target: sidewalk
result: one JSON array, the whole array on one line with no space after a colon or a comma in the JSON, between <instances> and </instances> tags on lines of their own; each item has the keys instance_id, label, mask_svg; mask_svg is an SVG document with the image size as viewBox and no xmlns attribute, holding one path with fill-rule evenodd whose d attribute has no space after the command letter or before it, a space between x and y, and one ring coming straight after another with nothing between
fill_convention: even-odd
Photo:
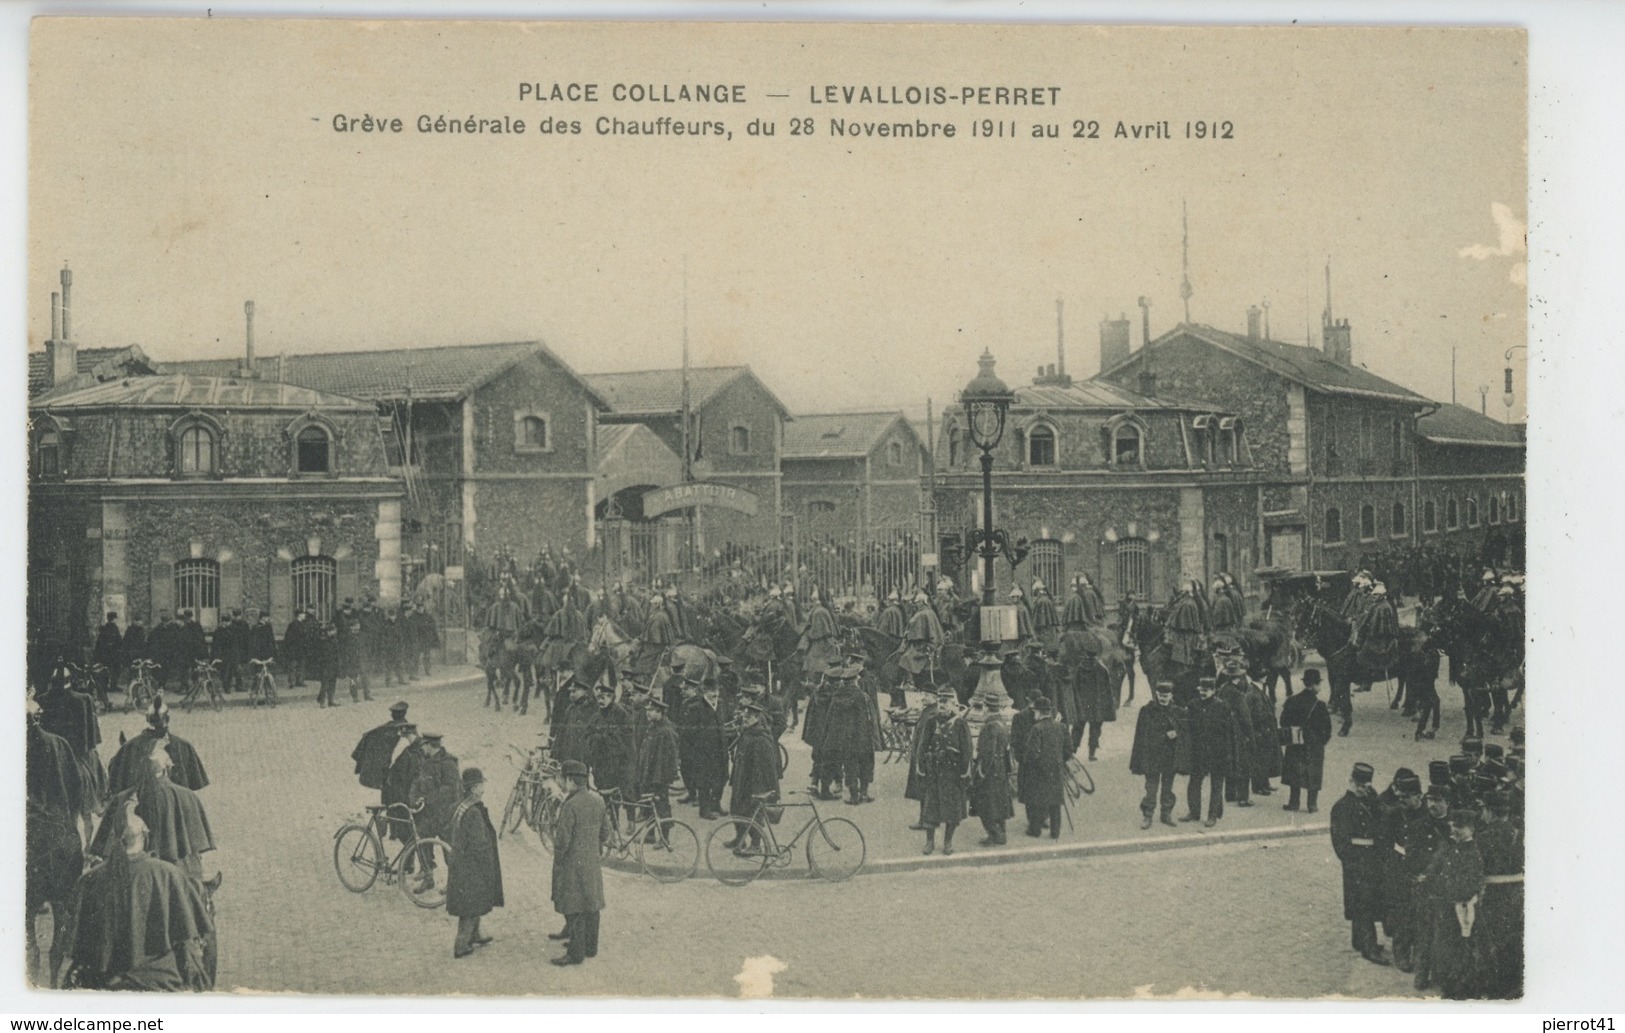
<instances>
[{"instance_id":1,"label":"sidewalk","mask_svg":"<svg viewBox=\"0 0 1625 1033\"><path fill-rule=\"evenodd\" d=\"M381 675L372 679L370 691L374 703L389 703L405 697L409 703L412 695L420 692L447 689L483 689L485 678L482 670L472 664L438 665L431 674L400 684L385 686ZM295 688L288 685L285 674L279 671L277 675L277 698L279 706L314 704L320 684L314 679L308 679L302 687ZM246 684L244 690L225 695L225 709L249 708ZM340 706L351 705L346 679L340 677L335 693L335 701ZM123 694L115 694L114 710L122 710ZM173 694L166 697L171 707L179 705L179 697ZM201 703L195 709L207 709ZM368 702L364 696L360 702Z\"/></svg>"}]
</instances>

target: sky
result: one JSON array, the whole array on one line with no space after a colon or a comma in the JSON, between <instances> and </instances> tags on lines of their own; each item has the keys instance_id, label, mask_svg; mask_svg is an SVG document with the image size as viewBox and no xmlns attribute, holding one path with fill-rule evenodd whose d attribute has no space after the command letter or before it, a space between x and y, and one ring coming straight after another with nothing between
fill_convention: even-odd
<instances>
[{"instance_id":1,"label":"sky","mask_svg":"<svg viewBox=\"0 0 1625 1033\"><path fill-rule=\"evenodd\" d=\"M1356 362L1437 399L1450 400L1452 348L1457 351L1457 400L1507 418L1500 394L1507 350L1526 343L1523 228L1527 185L1525 37L1516 31L1022 27L660 26L326 23L36 20L32 43L28 331L31 349L50 335L49 299L64 261L74 269L73 332L82 347L137 343L158 360L241 353L244 299L256 301L255 338L260 355L542 338L581 372L677 367L686 330L695 365L749 363L793 411L944 406L976 371L975 356L989 347L1012 384L1056 359L1058 298L1069 373L1097 371L1099 320L1125 313L1141 333L1136 298L1148 297L1153 337L1181 320L1182 204L1187 212L1191 319L1240 332L1248 305L1267 303L1272 337L1318 343L1330 261L1333 315L1351 320ZM1054 107L813 104L810 95L828 85L892 86L1058 86ZM744 104L614 103L613 84L739 83ZM602 136L594 128L601 118L723 120L733 139ZM834 120L954 122L954 140L833 138ZM525 135L418 133L418 115L525 119ZM520 100L525 83L598 83L597 103ZM401 117L403 133L335 132L337 115ZM1173 139L1114 139L1118 123L1167 123ZM1230 122L1231 139L1183 139L1186 122ZM980 118L1016 123L1016 138L970 136ZM538 134L542 118L580 121L581 135ZM1523 419L1525 352L1515 351L1516 419ZM771 139L747 135L752 118L777 124ZM1100 139L1072 138L1078 121L1100 123ZM1030 139L1036 122L1058 125L1057 140ZM799 118L811 118L813 136L788 136Z\"/></svg>"}]
</instances>

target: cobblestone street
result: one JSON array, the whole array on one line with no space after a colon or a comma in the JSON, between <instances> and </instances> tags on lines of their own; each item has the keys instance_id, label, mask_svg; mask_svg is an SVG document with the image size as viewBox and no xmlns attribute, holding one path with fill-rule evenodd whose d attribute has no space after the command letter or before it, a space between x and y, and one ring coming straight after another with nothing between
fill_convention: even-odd
<instances>
[{"instance_id":1,"label":"cobblestone street","mask_svg":"<svg viewBox=\"0 0 1625 1033\"><path fill-rule=\"evenodd\" d=\"M608 871L601 957L579 969L559 970L544 964L558 949L545 936L562 925L549 900L550 857L527 830L501 841L507 904L486 921L497 942L466 961L450 958L455 921L442 911L420 911L382 881L365 895L350 894L336 881L332 861L332 833L373 798L354 781L349 753L362 732L386 719L388 703L404 697L421 728L441 731L462 764L482 766L493 784L487 805L499 810L515 772L504 759L510 744L527 745L544 726L539 716L496 715L480 706L484 686L463 672L444 674L437 684L374 692L375 702L320 711L307 699L291 699L275 710L175 713L173 729L198 747L213 781L202 793L221 850L206 861L222 868L220 988L302 993L737 996L748 958L774 958L785 965L771 983L779 997L1003 996L1112 997L1189 992L1267 996L1413 996L1407 977L1363 962L1349 947L1337 867L1322 829L1345 770L1358 758L1375 764L1384 782L1398 764L1424 771L1427 759L1451 752L1446 742L1416 743L1378 691L1358 698L1355 735L1332 741L1321 815L1283 814L1279 794L1243 811L1232 807L1217 829L1138 829L1138 786L1126 770L1133 711L1125 707L1091 768L1098 792L1080 802L1059 847L1095 846L1103 852L990 866L974 818L963 827L954 857L921 859L912 803L901 799L903 766L881 764L874 805L827 807L858 822L867 839L869 874L840 885L791 876L736 889L714 882L703 867L688 882L664 886L634 872ZM138 714L104 717L104 758L141 725ZM790 789L805 788L806 747L791 735ZM1199 846L1204 836L1240 831L1267 838ZM1137 850L1137 838L1188 841L1185 849ZM1003 854L1052 848L1017 834ZM922 871L885 870L920 859ZM689 807L676 812L706 834ZM800 856L788 874L806 873Z\"/></svg>"}]
</instances>

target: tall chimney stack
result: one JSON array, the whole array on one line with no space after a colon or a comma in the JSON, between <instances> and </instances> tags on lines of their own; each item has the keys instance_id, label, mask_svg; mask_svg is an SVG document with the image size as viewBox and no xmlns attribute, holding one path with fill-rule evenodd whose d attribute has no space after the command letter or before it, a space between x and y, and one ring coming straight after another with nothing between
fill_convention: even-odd
<instances>
[{"instance_id":1,"label":"tall chimney stack","mask_svg":"<svg viewBox=\"0 0 1625 1033\"><path fill-rule=\"evenodd\" d=\"M50 341L54 342L61 337L61 305L59 292L51 292L51 324Z\"/></svg>"},{"instance_id":2,"label":"tall chimney stack","mask_svg":"<svg viewBox=\"0 0 1625 1033\"><path fill-rule=\"evenodd\" d=\"M1246 314L1247 320L1247 339L1254 342L1260 341L1262 312L1258 306L1254 305L1248 307Z\"/></svg>"},{"instance_id":3,"label":"tall chimney stack","mask_svg":"<svg viewBox=\"0 0 1625 1033\"><path fill-rule=\"evenodd\" d=\"M1103 318L1099 325L1100 339L1100 367L1102 371L1114 368L1129 358L1131 347L1131 322L1121 313L1118 319Z\"/></svg>"},{"instance_id":4,"label":"tall chimney stack","mask_svg":"<svg viewBox=\"0 0 1625 1033\"><path fill-rule=\"evenodd\" d=\"M246 354L244 371L246 376L250 378L256 376L256 367L254 347L254 315L255 305L252 300L243 302L246 320Z\"/></svg>"},{"instance_id":5,"label":"tall chimney stack","mask_svg":"<svg viewBox=\"0 0 1625 1033\"><path fill-rule=\"evenodd\" d=\"M1149 345L1150 341L1149 326L1149 315L1150 301L1144 296L1139 296L1137 303L1142 311L1142 347Z\"/></svg>"},{"instance_id":6,"label":"tall chimney stack","mask_svg":"<svg viewBox=\"0 0 1625 1033\"><path fill-rule=\"evenodd\" d=\"M72 341L71 320L71 295L72 275L70 270L65 264L60 274L62 313L62 332L61 339L65 341Z\"/></svg>"},{"instance_id":7,"label":"tall chimney stack","mask_svg":"<svg viewBox=\"0 0 1625 1033\"><path fill-rule=\"evenodd\" d=\"M1065 366L1064 343L1063 302L1062 298L1057 298L1056 304L1057 318L1057 345L1058 361L1056 369L1058 375L1064 377L1066 372Z\"/></svg>"},{"instance_id":8,"label":"tall chimney stack","mask_svg":"<svg viewBox=\"0 0 1625 1033\"><path fill-rule=\"evenodd\" d=\"M55 291L52 295L52 338L47 342L46 383L50 388L69 384L78 375L77 349L71 338L70 317L71 272L65 265L60 275L62 289L59 296Z\"/></svg>"}]
</instances>

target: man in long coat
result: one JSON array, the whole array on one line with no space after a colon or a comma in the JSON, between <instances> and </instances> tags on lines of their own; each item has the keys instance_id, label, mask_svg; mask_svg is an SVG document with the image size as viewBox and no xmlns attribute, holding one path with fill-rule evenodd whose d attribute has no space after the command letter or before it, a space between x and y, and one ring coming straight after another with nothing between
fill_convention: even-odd
<instances>
[{"instance_id":1,"label":"man in long coat","mask_svg":"<svg viewBox=\"0 0 1625 1033\"><path fill-rule=\"evenodd\" d=\"M708 821L721 816L721 796L728 780L728 745L719 708L721 696L715 686L708 686L684 704L683 735L689 739L689 772L701 819Z\"/></svg>"},{"instance_id":2,"label":"man in long coat","mask_svg":"<svg viewBox=\"0 0 1625 1033\"><path fill-rule=\"evenodd\" d=\"M552 738L552 757L557 760L573 759L588 763L587 729L596 710L596 703L592 700L591 686L577 677L572 677L567 687L568 697L564 705L556 710L551 728Z\"/></svg>"},{"instance_id":3,"label":"man in long coat","mask_svg":"<svg viewBox=\"0 0 1625 1033\"><path fill-rule=\"evenodd\" d=\"M108 693L118 687L123 655L123 635L117 623L118 612L108 612L106 622L99 628L92 655L93 662L106 668L96 679L97 698L105 708L108 704Z\"/></svg>"},{"instance_id":4,"label":"man in long coat","mask_svg":"<svg viewBox=\"0 0 1625 1033\"><path fill-rule=\"evenodd\" d=\"M25 909L27 926L26 939L30 974L37 970L36 916L49 903L52 914L53 931L49 981L53 988L67 949L70 904L84 861L77 821L83 810L79 767L65 739L42 728L37 702L29 699L26 738Z\"/></svg>"},{"instance_id":5,"label":"man in long coat","mask_svg":"<svg viewBox=\"0 0 1625 1033\"><path fill-rule=\"evenodd\" d=\"M176 783L194 791L200 790L210 783L198 754L191 744L173 733L170 728L170 711L160 694L146 713L148 727L122 745L107 766L107 790L109 794L120 792L133 786L143 777L147 769L146 760L155 749L162 747L173 762L170 777Z\"/></svg>"},{"instance_id":6,"label":"man in long coat","mask_svg":"<svg viewBox=\"0 0 1625 1033\"><path fill-rule=\"evenodd\" d=\"M603 796L614 790L619 790L631 794L635 759L632 742L632 721L630 713L615 700L615 690L612 686L602 685L597 688L596 710L590 715L585 732L587 760L595 789Z\"/></svg>"},{"instance_id":7,"label":"man in long coat","mask_svg":"<svg viewBox=\"0 0 1625 1033\"><path fill-rule=\"evenodd\" d=\"M140 818L149 833L146 847L158 857L175 864L199 881L203 879L202 854L216 849L210 825L201 802L196 793L169 780L171 761L165 753L156 752L148 758L148 772L141 782L112 798L108 803L105 815L87 852L98 857L109 858L118 850L119 838L132 814Z\"/></svg>"},{"instance_id":8,"label":"man in long coat","mask_svg":"<svg viewBox=\"0 0 1625 1033\"><path fill-rule=\"evenodd\" d=\"M1049 825L1051 839L1058 839L1065 788L1065 769L1069 752L1069 737L1065 728L1053 719L1054 710L1046 697L1039 697L1034 704L1035 721L1024 736L1018 759L1021 776L1020 787L1021 801L1025 806L1027 822L1026 835L1036 838L1041 835L1045 824Z\"/></svg>"},{"instance_id":9,"label":"man in long coat","mask_svg":"<svg viewBox=\"0 0 1625 1033\"><path fill-rule=\"evenodd\" d=\"M1489 969L1480 904L1485 884L1485 871L1482 856L1474 838L1478 817L1472 810L1463 808L1449 812L1449 841L1434 855L1422 880L1425 920L1431 925L1430 952L1430 975L1447 1000L1463 1000L1483 995Z\"/></svg>"},{"instance_id":10,"label":"man in long coat","mask_svg":"<svg viewBox=\"0 0 1625 1033\"><path fill-rule=\"evenodd\" d=\"M1238 807L1251 807L1250 791L1253 779L1253 761L1255 749L1255 732L1248 695L1251 685L1245 673L1244 663L1239 647L1227 644L1218 650L1215 658L1221 670L1215 681L1217 697L1232 709L1238 730L1236 762L1225 781L1225 802L1235 802Z\"/></svg>"},{"instance_id":11,"label":"man in long coat","mask_svg":"<svg viewBox=\"0 0 1625 1033\"><path fill-rule=\"evenodd\" d=\"M1223 815L1226 781L1238 766L1240 734L1233 709L1217 696L1214 679L1202 678L1198 683L1196 702L1188 709L1192 746L1191 771L1187 786L1187 813L1178 820L1190 822L1202 820L1202 792L1204 780L1210 780L1206 826L1212 828Z\"/></svg>"},{"instance_id":12,"label":"man in long coat","mask_svg":"<svg viewBox=\"0 0 1625 1033\"><path fill-rule=\"evenodd\" d=\"M423 753L409 795L409 804L422 807L416 818L416 827L419 837L448 840L452 832L451 819L461 795L458 759L444 749L441 733L429 732L422 736ZM425 886L433 886L436 873L432 867L426 867L420 877ZM435 861L432 857L424 856L425 866L432 866Z\"/></svg>"},{"instance_id":13,"label":"man in long coat","mask_svg":"<svg viewBox=\"0 0 1625 1033\"><path fill-rule=\"evenodd\" d=\"M678 753L679 747L677 731L667 717L667 705L660 697L648 696L645 701L645 727L639 743L636 773L636 791L639 796L654 796L654 813L660 818L668 818L672 815L669 794L671 784L679 777Z\"/></svg>"},{"instance_id":14,"label":"man in long coat","mask_svg":"<svg viewBox=\"0 0 1625 1033\"><path fill-rule=\"evenodd\" d=\"M89 695L72 690L67 680L53 678L49 690L34 700L40 709L39 721L43 729L63 739L68 745L78 770L80 789L80 822L88 839L93 815L102 809L104 801L112 792L109 776L97 751L102 736L94 702ZM138 778L141 772L138 767L131 775ZM115 759L125 754L122 747Z\"/></svg>"},{"instance_id":15,"label":"man in long coat","mask_svg":"<svg viewBox=\"0 0 1625 1033\"><path fill-rule=\"evenodd\" d=\"M1351 924L1352 947L1368 960L1380 965L1391 964L1390 958L1378 938L1374 923L1381 917L1383 857L1376 847L1382 831L1382 818L1372 783L1373 769L1368 763L1360 762L1354 765L1348 792L1332 807L1330 827L1333 850L1342 866L1343 878L1344 916Z\"/></svg>"},{"instance_id":16,"label":"man in long coat","mask_svg":"<svg viewBox=\"0 0 1625 1033\"><path fill-rule=\"evenodd\" d=\"M760 849L759 836L745 821L755 815L759 802L764 798L770 803L777 800L780 786L777 746L765 727L764 712L759 703L745 702L740 709L742 728L734 757L728 815L739 820L734 823L734 836L724 844L735 850Z\"/></svg>"},{"instance_id":17,"label":"man in long coat","mask_svg":"<svg viewBox=\"0 0 1625 1033\"><path fill-rule=\"evenodd\" d=\"M481 933L480 918L504 904L501 866L496 833L482 798L486 782L480 769L471 766L461 774L462 797L452 814L446 897L446 913L458 917L458 926L453 948L453 958L467 957L477 947L490 943L493 938Z\"/></svg>"},{"instance_id":18,"label":"man in long coat","mask_svg":"<svg viewBox=\"0 0 1625 1033\"><path fill-rule=\"evenodd\" d=\"M936 826L945 825L943 851L945 856L953 853L952 840L958 825L966 816L968 804L967 792L975 759L972 740L967 723L957 711L956 696L950 688L938 692L937 709L929 726L923 727L911 761L920 779L922 798L921 824L925 826L926 838L925 855L935 852Z\"/></svg>"},{"instance_id":19,"label":"man in long coat","mask_svg":"<svg viewBox=\"0 0 1625 1033\"><path fill-rule=\"evenodd\" d=\"M975 699L972 706L983 709L985 716L976 744L976 759L970 795L970 812L980 819L986 834L978 844L984 846L1001 846L1007 844L1007 821L1015 815L1010 784L1012 764L1009 722L1002 708L1003 699L995 694Z\"/></svg>"},{"instance_id":20,"label":"man in long coat","mask_svg":"<svg viewBox=\"0 0 1625 1033\"><path fill-rule=\"evenodd\" d=\"M1154 688L1153 699L1142 707L1138 716L1129 765L1131 773L1144 777L1145 793L1141 801L1142 829L1150 829L1154 812L1160 810L1161 824L1175 826L1172 814L1176 803L1175 776L1182 771L1189 773L1191 747L1187 716L1184 708L1173 704L1173 688L1170 682L1160 682Z\"/></svg>"},{"instance_id":21,"label":"man in long coat","mask_svg":"<svg viewBox=\"0 0 1625 1033\"><path fill-rule=\"evenodd\" d=\"M550 934L550 938L568 940L567 954L551 959L552 965L577 965L597 954L600 914L605 906L601 861L601 846L612 836L612 827L603 799L587 787L588 769L581 761L571 760L561 764L561 779L566 783L566 793L553 829L554 848L551 898L556 912L564 916L565 928L561 934Z\"/></svg>"},{"instance_id":22,"label":"man in long coat","mask_svg":"<svg viewBox=\"0 0 1625 1033\"><path fill-rule=\"evenodd\" d=\"M904 633L904 651L899 661L899 666L911 675L917 688L929 688L929 673L936 654L947 637L943 626L925 593L921 591L916 596L917 610L910 618Z\"/></svg>"},{"instance_id":23,"label":"man in long coat","mask_svg":"<svg viewBox=\"0 0 1625 1033\"><path fill-rule=\"evenodd\" d=\"M391 720L364 733L351 755L359 782L364 787L382 791L397 750L409 726L406 718L409 707L403 700L391 706L389 710Z\"/></svg>"},{"instance_id":24,"label":"man in long coat","mask_svg":"<svg viewBox=\"0 0 1625 1033\"><path fill-rule=\"evenodd\" d=\"M1045 649L1056 650L1061 632L1061 618L1054 600L1043 581L1035 579L1032 586L1033 597L1030 608L1033 635L1040 641Z\"/></svg>"},{"instance_id":25,"label":"man in long coat","mask_svg":"<svg viewBox=\"0 0 1625 1033\"><path fill-rule=\"evenodd\" d=\"M868 770L872 777L874 745L874 727L868 695L860 688L857 680L862 671L851 666L835 668L830 675L831 689L827 709L820 723L822 747L825 755L826 770L837 784L844 783L848 793L847 804L860 804L869 787L862 756L867 753L869 759Z\"/></svg>"},{"instance_id":26,"label":"man in long coat","mask_svg":"<svg viewBox=\"0 0 1625 1033\"><path fill-rule=\"evenodd\" d=\"M1318 695L1321 682L1321 671L1311 667L1303 673L1302 691L1290 697L1282 706L1279 724L1279 734L1283 742L1282 779L1291 792L1283 810L1294 811L1299 809L1301 791L1307 791L1307 809L1310 814L1317 811L1318 794L1323 780L1324 754L1332 734L1330 711Z\"/></svg>"}]
</instances>

